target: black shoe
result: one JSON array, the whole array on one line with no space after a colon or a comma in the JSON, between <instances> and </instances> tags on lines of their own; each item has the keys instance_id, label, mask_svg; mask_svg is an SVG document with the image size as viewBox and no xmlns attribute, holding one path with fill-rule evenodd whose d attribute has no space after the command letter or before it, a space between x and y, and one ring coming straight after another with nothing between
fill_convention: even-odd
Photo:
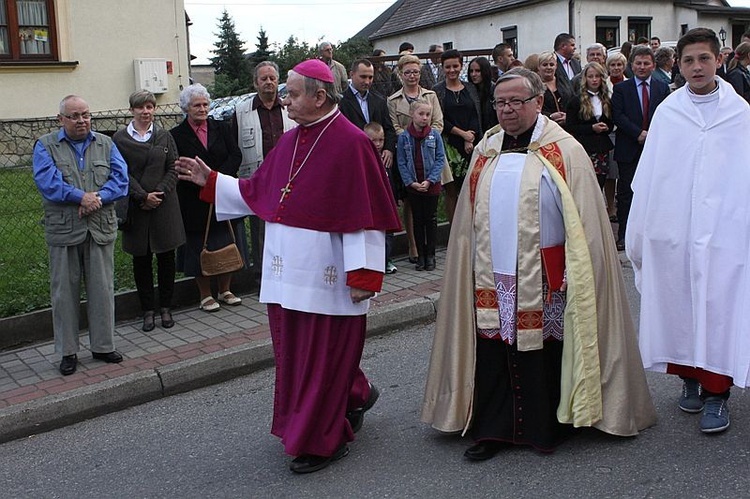
<instances>
[{"instance_id":1,"label":"black shoe","mask_svg":"<svg viewBox=\"0 0 750 499\"><path fill-rule=\"evenodd\" d=\"M101 360L108 363L120 363L123 359L122 355L116 351L105 353L92 352L92 357L97 360Z\"/></svg>"},{"instance_id":2,"label":"black shoe","mask_svg":"<svg viewBox=\"0 0 750 499\"><path fill-rule=\"evenodd\" d=\"M625 251L625 241L622 239L621 239L616 242L616 248L618 252L621 251Z\"/></svg>"},{"instance_id":3,"label":"black shoe","mask_svg":"<svg viewBox=\"0 0 750 499\"><path fill-rule=\"evenodd\" d=\"M358 432L361 428L363 424L365 412L371 409L379 398L379 391L374 385L370 383L370 394L366 403L361 408L355 409L346 413L346 417L350 424L354 433Z\"/></svg>"},{"instance_id":4,"label":"black shoe","mask_svg":"<svg viewBox=\"0 0 750 499\"><path fill-rule=\"evenodd\" d=\"M77 366L77 354L72 354L74 355L63 356L60 364L59 369L60 373L65 376L75 373Z\"/></svg>"},{"instance_id":5,"label":"black shoe","mask_svg":"<svg viewBox=\"0 0 750 499\"><path fill-rule=\"evenodd\" d=\"M151 311L144 312L142 330L146 332L152 331L155 327L154 317L154 313L155 312Z\"/></svg>"},{"instance_id":6,"label":"black shoe","mask_svg":"<svg viewBox=\"0 0 750 499\"><path fill-rule=\"evenodd\" d=\"M509 444L502 442L488 440L477 443L466 450L464 455L467 459L475 461L482 461L487 460L493 457Z\"/></svg>"},{"instance_id":7,"label":"black shoe","mask_svg":"<svg viewBox=\"0 0 750 499\"><path fill-rule=\"evenodd\" d=\"M290 462L290 470L296 473L302 474L315 472L324 469L332 463L348 455L349 449L346 444L342 444L342 446L338 448L332 456L320 456L307 454L299 456Z\"/></svg>"},{"instance_id":8,"label":"black shoe","mask_svg":"<svg viewBox=\"0 0 750 499\"><path fill-rule=\"evenodd\" d=\"M169 308L161 308L160 310L161 326L166 329L173 327L175 323L172 317L171 312Z\"/></svg>"},{"instance_id":9,"label":"black shoe","mask_svg":"<svg viewBox=\"0 0 750 499\"><path fill-rule=\"evenodd\" d=\"M421 256L417 258L417 260L415 268L417 271L421 271L425 270L425 258Z\"/></svg>"},{"instance_id":10,"label":"black shoe","mask_svg":"<svg viewBox=\"0 0 750 499\"><path fill-rule=\"evenodd\" d=\"M418 257L411 256L410 255L408 259L409 263L415 264L418 263Z\"/></svg>"},{"instance_id":11,"label":"black shoe","mask_svg":"<svg viewBox=\"0 0 750 499\"><path fill-rule=\"evenodd\" d=\"M424 268L425 271L434 271L436 266L435 257L430 257L432 258L427 258L426 261Z\"/></svg>"}]
</instances>

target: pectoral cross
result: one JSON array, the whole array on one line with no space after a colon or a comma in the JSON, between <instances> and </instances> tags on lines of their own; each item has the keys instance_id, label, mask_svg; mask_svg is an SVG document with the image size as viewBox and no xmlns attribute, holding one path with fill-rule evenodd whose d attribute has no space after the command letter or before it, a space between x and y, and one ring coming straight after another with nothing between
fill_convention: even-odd
<instances>
[{"instance_id":1,"label":"pectoral cross","mask_svg":"<svg viewBox=\"0 0 750 499\"><path fill-rule=\"evenodd\" d=\"M282 202L285 196L286 195L291 192L291 182L288 182L285 187L284 187L280 189L281 193L281 196L279 202Z\"/></svg>"}]
</instances>

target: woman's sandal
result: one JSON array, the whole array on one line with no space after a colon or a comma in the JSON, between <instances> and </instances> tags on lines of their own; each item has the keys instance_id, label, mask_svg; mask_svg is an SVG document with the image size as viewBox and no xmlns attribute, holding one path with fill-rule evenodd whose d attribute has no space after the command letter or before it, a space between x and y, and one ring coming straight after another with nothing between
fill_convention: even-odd
<instances>
[{"instance_id":1,"label":"woman's sandal","mask_svg":"<svg viewBox=\"0 0 750 499\"><path fill-rule=\"evenodd\" d=\"M175 323L172 316L170 308L161 308L160 310L161 326L166 329L173 327Z\"/></svg>"},{"instance_id":2,"label":"woman's sandal","mask_svg":"<svg viewBox=\"0 0 750 499\"><path fill-rule=\"evenodd\" d=\"M200 305L200 309L207 312L214 312L220 310L220 305L211 295L201 300Z\"/></svg>"},{"instance_id":3,"label":"woman's sandal","mask_svg":"<svg viewBox=\"0 0 750 499\"><path fill-rule=\"evenodd\" d=\"M154 320L154 313L155 312L151 311L144 312L142 329L144 332L148 332L152 331L155 327Z\"/></svg>"},{"instance_id":4,"label":"woman's sandal","mask_svg":"<svg viewBox=\"0 0 750 499\"><path fill-rule=\"evenodd\" d=\"M240 305L242 301L239 297L235 296L231 291L227 291L219 294L219 300L224 303L228 305L233 306Z\"/></svg>"}]
</instances>

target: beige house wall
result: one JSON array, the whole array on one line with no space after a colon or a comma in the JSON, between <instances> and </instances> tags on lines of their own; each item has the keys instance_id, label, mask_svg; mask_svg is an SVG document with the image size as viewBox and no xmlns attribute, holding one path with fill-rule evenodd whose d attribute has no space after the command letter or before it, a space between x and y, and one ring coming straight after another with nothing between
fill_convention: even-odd
<instances>
[{"instance_id":1,"label":"beige house wall","mask_svg":"<svg viewBox=\"0 0 750 499\"><path fill-rule=\"evenodd\" d=\"M59 59L61 63L78 62L74 67L52 64L32 68L20 65L0 64L0 86L5 94L4 103L0 110L0 119L31 118L55 115L61 98L73 92L85 98L93 111L127 108L129 95L135 90L134 58L160 58L172 62L173 73L168 75L168 92L157 95L157 103L164 104L177 102L180 88L189 84L188 44L183 0L55 0Z\"/></svg>"}]
</instances>

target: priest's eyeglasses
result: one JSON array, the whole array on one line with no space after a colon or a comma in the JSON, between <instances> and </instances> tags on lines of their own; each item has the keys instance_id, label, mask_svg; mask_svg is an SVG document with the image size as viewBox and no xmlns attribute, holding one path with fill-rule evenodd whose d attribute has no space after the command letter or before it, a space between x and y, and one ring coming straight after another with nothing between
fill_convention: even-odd
<instances>
[{"instance_id":1,"label":"priest's eyeglasses","mask_svg":"<svg viewBox=\"0 0 750 499\"><path fill-rule=\"evenodd\" d=\"M506 100L493 100L491 101L493 109L504 109L506 105L514 110L518 110L522 108L524 104L538 97L534 95L526 99L513 99L505 101Z\"/></svg>"},{"instance_id":2,"label":"priest's eyeglasses","mask_svg":"<svg viewBox=\"0 0 750 499\"><path fill-rule=\"evenodd\" d=\"M89 113L87 112L82 114L76 113L68 115L64 114L60 115L72 121L76 121L76 122L80 120L86 121L90 120L93 116Z\"/></svg>"}]
</instances>

